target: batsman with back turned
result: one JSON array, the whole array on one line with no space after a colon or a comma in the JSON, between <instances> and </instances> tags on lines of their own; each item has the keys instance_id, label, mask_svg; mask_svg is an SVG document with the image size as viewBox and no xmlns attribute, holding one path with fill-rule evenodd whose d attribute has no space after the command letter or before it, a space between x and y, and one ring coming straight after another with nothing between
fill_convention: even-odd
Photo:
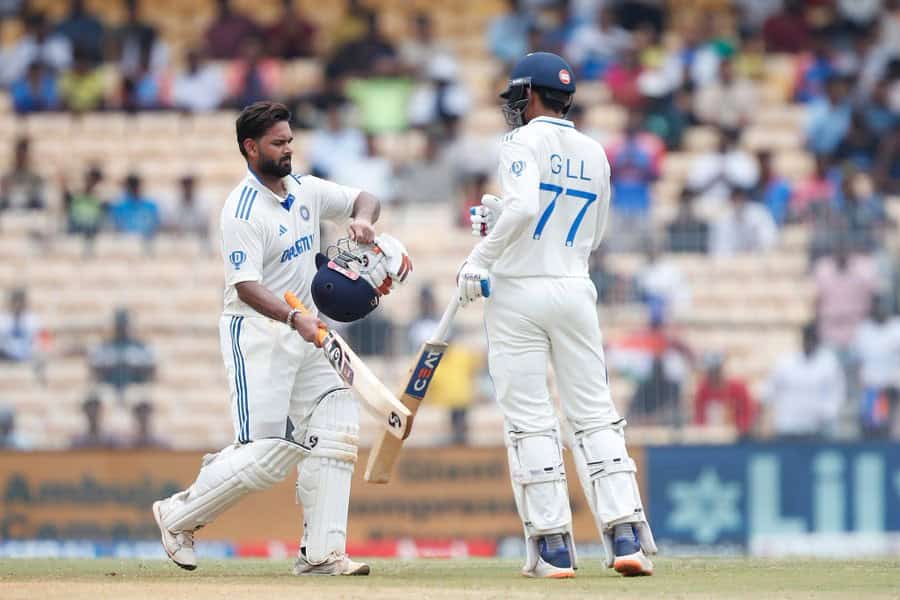
<instances>
[{"instance_id":1,"label":"batsman with back turned","mask_svg":"<svg viewBox=\"0 0 900 600\"><path fill-rule=\"evenodd\" d=\"M359 320L378 305L380 297L405 278L412 266L403 244L384 234L376 237L373 225L379 216L380 201L369 193L313 177L292 174L292 136L287 108L275 102L258 102L243 109L236 122L237 143L249 170L230 194L221 212L222 249L225 274L224 308L220 321L220 344L230 387L230 403L235 435L234 443L217 453L205 456L198 476L190 487L152 505L166 553L178 566L190 570L197 568L194 533L248 494L271 487L297 468L297 498L303 509L303 535L293 571L297 575L368 575L369 565L351 560L346 553L347 523L351 480L357 455L359 412L356 399L316 343L321 343L323 323L300 303L339 321ZM330 258L318 252L321 219L346 224L348 236ZM288 291L300 297L294 308L282 299Z\"/></svg>"},{"instance_id":2,"label":"batsman with back turned","mask_svg":"<svg viewBox=\"0 0 900 600\"><path fill-rule=\"evenodd\" d=\"M653 566L647 555L657 550L644 512L635 475L637 468L627 452L624 435L625 422L612 403L596 306L596 291L588 275L588 257L601 241L610 204L610 167L601 144L581 133L565 117L573 101L575 82L570 65L554 54L539 52L527 55L514 66L506 89L501 95L505 119L515 129L504 137L498 171L502 198L486 195L472 214L473 230L485 236L462 265L457 280L461 306L486 295L484 318L489 347L489 368L505 423L505 435L514 497L525 531L526 561L521 573L532 578L573 578L577 565L560 426L547 386L548 363L553 365L562 409L572 434L568 444L604 545L608 566L627 576L652 574Z\"/></svg>"}]
</instances>

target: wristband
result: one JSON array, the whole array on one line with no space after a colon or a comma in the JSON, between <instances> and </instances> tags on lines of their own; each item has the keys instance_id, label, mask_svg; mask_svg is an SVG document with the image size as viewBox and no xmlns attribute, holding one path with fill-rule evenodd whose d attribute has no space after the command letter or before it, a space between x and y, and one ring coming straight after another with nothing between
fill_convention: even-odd
<instances>
[{"instance_id":1,"label":"wristband","mask_svg":"<svg viewBox=\"0 0 900 600\"><path fill-rule=\"evenodd\" d=\"M301 311L297 309L291 309L288 314L285 320L285 322L288 326L293 327L293 317L297 314L301 314Z\"/></svg>"}]
</instances>

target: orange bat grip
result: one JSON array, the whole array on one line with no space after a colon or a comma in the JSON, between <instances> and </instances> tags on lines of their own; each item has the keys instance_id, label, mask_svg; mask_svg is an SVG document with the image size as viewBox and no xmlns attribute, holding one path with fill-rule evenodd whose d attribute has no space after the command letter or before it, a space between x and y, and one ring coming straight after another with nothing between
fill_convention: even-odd
<instances>
[{"instance_id":1,"label":"orange bat grip","mask_svg":"<svg viewBox=\"0 0 900 600\"><path fill-rule=\"evenodd\" d=\"M297 310L304 316L309 316L311 314L307 308L296 295L289 291L284 294L285 301L289 304L288 305ZM328 332L324 326L319 328L316 339L316 345L321 347L322 343Z\"/></svg>"}]
</instances>

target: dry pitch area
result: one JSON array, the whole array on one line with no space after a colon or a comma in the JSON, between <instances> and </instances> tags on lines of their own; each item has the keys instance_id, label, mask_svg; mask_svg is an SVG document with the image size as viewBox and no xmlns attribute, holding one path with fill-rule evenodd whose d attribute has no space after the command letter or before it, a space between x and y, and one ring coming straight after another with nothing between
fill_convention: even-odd
<instances>
[{"instance_id":1,"label":"dry pitch area","mask_svg":"<svg viewBox=\"0 0 900 600\"><path fill-rule=\"evenodd\" d=\"M289 574L289 561L232 560L203 562L199 570L189 574L164 561L112 560L0 560L0 596L3 600L150 599L246 599L278 600L283 598L383 600L405 598L420 600L539 598L555 600L578 598L825 598L900 598L900 560L859 561L720 559L657 559L657 573L654 577L625 580L600 567L596 559L585 563L574 580L550 581L528 580L518 575L519 561L484 559L456 560L372 561L373 576L348 578L298 578Z\"/></svg>"}]
</instances>

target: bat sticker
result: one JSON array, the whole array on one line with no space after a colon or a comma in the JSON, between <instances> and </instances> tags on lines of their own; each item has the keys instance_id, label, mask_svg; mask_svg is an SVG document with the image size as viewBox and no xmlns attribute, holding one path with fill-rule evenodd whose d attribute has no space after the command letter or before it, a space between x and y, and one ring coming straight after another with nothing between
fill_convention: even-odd
<instances>
[{"instance_id":1,"label":"bat sticker","mask_svg":"<svg viewBox=\"0 0 900 600\"><path fill-rule=\"evenodd\" d=\"M354 377L354 372L349 360L331 332L328 335L323 341L322 346L326 349L327 357L332 366L337 370L341 377L348 385L352 386Z\"/></svg>"},{"instance_id":2,"label":"bat sticker","mask_svg":"<svg viewBox=\"0 0 900 600\"><path fill-rule=\"evenodd\" d=\"M443 350L440 351L428 350L423 355L414 369L407 386L405 393L421 400L426 395L428 387L435 371L443 355Z\"/></svg>"}]
</instances>

